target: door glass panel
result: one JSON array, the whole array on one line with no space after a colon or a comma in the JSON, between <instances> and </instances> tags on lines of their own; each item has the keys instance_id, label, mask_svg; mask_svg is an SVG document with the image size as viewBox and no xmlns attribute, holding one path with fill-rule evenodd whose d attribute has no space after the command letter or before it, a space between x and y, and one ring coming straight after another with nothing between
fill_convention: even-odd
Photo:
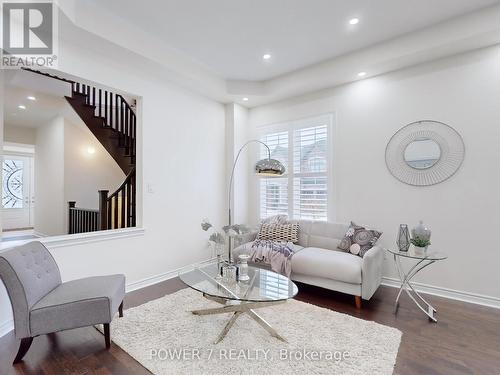
<instances>
[{"instance_id":1,"label":"door glass panel","mask_svg":"<svg viewBox=\"0 0 500 375\"><path fill-rule=\"evenodd\" d=\"M4 159L3 164L3 170L2 174L3 178L2 193L2 206L7 209L14 208L23 208L23 172L24 164L22 160Z\"/></svg>"}]
</instances>

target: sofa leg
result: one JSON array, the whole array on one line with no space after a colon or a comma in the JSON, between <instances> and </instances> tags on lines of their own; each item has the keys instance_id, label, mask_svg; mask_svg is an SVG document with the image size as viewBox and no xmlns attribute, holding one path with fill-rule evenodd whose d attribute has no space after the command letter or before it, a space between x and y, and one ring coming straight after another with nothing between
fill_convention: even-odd
<instances>
[{"instance_id":1,"label":"sofa leg","mask_svg":"<svg viewBox=\"0 0 500 375\"><path fill-rule=\"evenodd\" d=\"M19 349L17 354L14 360L13 364L16 364L22 361L23 357L25 356L29 349L33 341L33 337L27 337L29 338L25 338L21 339L21 341Z\"/></svg>"},{"instance_id":2,"label":"sofa leg","mask_svg":"<svg viewBox=\"0 0 500 375\"><path fill-rule=\"evenodd\" d=\"M354 296L355 298L355 304L357 309L361 309L362 299L361 301L361 296Z\"/></svg>"},{"instance_id":3,"label":"sofa leg","mask_svg":"<svg viewBox=\"0 0 500 375\"><path fill-rule=\"evenodd\" d=\"M118 309L120 319L122 316L123 318L123 300Z\"/></svg>"},{"instance_id":4,"label":"sofa leg","mask_svg":"<svg viewBox=\"0 0 500 375\"><path fill-rule=\"evenodd\" d=\"M106 349L109 349L111 344L110 335L110 325L109 323L105 323L103 324L104 328L104 332L105 340Z\"/></svg>"}]
</instances>

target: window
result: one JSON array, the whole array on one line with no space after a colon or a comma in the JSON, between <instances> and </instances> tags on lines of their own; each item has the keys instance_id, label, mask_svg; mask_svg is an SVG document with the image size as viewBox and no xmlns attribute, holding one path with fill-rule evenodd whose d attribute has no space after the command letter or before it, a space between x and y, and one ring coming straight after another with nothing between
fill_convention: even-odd
<instances>
[{"instance_id":1,"label":"window","mask_svg":"<svg viewBox=\"0 0 500 375\"><path fill-rule=\"evenodd\" d=\"M23 208L23 188L24 166L23 160L4 159L3 163L2 182L3 180L2 197L2 204L3 208Z\"/></svg>"},{"instance_id":2,"label":"window","mask_svg":"<svg viewBox=\"0 0 500 375\"><path fill-rule=\"evenodd\" d=\"M279 178L263 178L260 182L260 217L264 218L278 214L287 214L290 218L299 219L327 220L328 214L328 167L329 161L328 152L329 148L328 135L331 125L331 116L323 116L315 118L302 120L279 126L279 131L264 132L261 140L271 148L271 157L281 161L286 169L286 175ZM267 157L267 149L262 145L261 150L261 158Z\"/></svg>"}]
</instances>

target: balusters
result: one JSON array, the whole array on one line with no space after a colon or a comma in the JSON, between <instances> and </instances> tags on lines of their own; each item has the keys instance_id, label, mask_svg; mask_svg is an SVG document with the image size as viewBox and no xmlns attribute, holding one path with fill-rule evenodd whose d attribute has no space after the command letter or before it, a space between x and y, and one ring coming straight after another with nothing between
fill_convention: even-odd
<instances>
[{"instance_id":1,"label":"balusters","mask_svg":"<svg viewBox=\"0 0 500 375\"><path fill-rule=\"evenodd\" d=\"M102 89L99 88L98 94L99 96L98 101L99 99L99 103L98 116L101 117L102 117Z\"/></svg>"},{"instance_id":2,"label":"balusters","mask_svg":"<svg viewBox=\"0 0 500 375\"><path fill-rule=\"evenodd\" d=\"M76 207L76 202L71 200L68 204L68 234L73 234L91 232L100 230L98 225L99 221L98 220L99 212L95 210L84 209Z\"/></svg>"},{"instance_id":3,"label":"balusters","mask_svg":"<svg viewBox=\"0 0 500 375\"><path fill-rule=\"evenodd\" d=\"M131 206L132 210L132 227L135 227L136 225L136 176L135 171L134 173L131 180L131 186L133 190L131 196L132 194L132 202Z\"/></svg>"},{"instance_id":4,"label":"balusters","mask_svg":"<svg viewBox=\"0 0 500 375\"><path fill-rule=\"evenodd\" d=\"M131 207L131 185L130 183L127 187L127 196L126 200L127 214L127 227L131 227L132 226Z\"/></svg>"},{"instance_id":5,"label":"balusters","mask_svg":"<svg viewBox=\"0 0 500 375\"><path fill-rule=\"evenodd\" d=\"M108 90L104 91L104 117L106 120L106 125L110 126L109 125L109 120L108 103Z\"/></svg>"},{"instance_id":6,"label":"balusters","mask_svg":"<svg viewBox=\"0 0 500 375\"><path fill-rule=\"evenodd\" d=\"M113 129L114 128L113 117L114 117L113 104L113 94L114 93L110 92L110 109L109 107L110 115L110 125Z\"/></svg>"}]
</instances>

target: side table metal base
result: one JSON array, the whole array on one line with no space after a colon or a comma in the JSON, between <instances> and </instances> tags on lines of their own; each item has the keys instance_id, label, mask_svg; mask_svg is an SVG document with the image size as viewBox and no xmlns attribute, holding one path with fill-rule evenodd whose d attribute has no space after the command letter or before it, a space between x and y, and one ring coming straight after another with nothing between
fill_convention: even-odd
<instances>
[{"instance_id":1,"label":"side table metal base","mask_svg":"<svg viewBox=\"0 0 500 375\"><path fill-rule=\"evenodd\" d=\"M405 272L399 256L394 255L394 260L399 276L401 283L396 299L394 313L397 314L399 307L399 300L403 291L403 289L424 314L426 314L431 322L437 322L435 315L437 310L418 293L410 282L414 276L423 269L432 264L436 261L425 258L419 260L406 274Z\"/></svg>"}]
</instances>

